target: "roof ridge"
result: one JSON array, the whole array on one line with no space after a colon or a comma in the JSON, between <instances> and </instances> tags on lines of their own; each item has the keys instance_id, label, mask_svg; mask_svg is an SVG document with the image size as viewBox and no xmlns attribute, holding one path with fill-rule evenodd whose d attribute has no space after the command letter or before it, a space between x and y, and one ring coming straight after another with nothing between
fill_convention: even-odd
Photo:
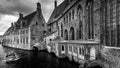
<instances>
[{"instance_id":1,"label":"roof ridge","mask_svg":"<svg viewBox=\"0 0 120 68\"><path fill-rule=\"evenodd\" d=\"M35 12L32 12L28 14L23 17L24 18L32 14L37 12L38 11L33 11Z\"/></svg>"},{"instance_id":2,"label":"roof ridge","mask_svg":"<svg viewBox=\"0 0 120 68\"><path fill-rule=\"evenodd\" d=\"M59 16L59 14L61 14L66 7L68 5L66 3L68 2L64 0L63 2L54 9L48 21L47 20L47 24L50 24L53 19L57 17L55 16ZM57 13L57 11L58 11L58 12Z\"/></svg>"}]
</instances>

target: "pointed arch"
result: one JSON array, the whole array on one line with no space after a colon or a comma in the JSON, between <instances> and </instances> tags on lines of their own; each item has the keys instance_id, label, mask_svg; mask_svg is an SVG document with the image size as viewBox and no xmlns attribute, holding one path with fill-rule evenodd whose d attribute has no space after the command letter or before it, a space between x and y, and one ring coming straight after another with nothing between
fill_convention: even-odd
<instances>
[{"instance_id":1,"label":"pointed arch","mask_svg":"<svg viewBox=\"0 0 120 68\"><path fill-rule=\"evenodd\" d=\"M63 37L63 24L61 24L61 37Z\"/></svg>"},{"instance_id":2,"label":"pointed arch","mask_svg":"<svg viewBox=\"0 0 120 68\"><path fill-rule=\"evenodd\" d=\"M70 30L70 40L75 40L75 31L73 27L71 27Z\"/></svg>"},{"instance_id":3,"label":"pointed arch","mask_svg":"<svg viewBox=\"0 0 120 68\"><path fill-rule=\"evenodd\" d=\"M68 40L68 33L67 28L64 32L64 40Z\"/></svg>"},{"instance_id":4,"label":"pointed arch","mask_svg":"<svg viewBox=\"0 0 120 68\"><path fill-rule=\"evenodd\" d=\"M83 18L82 20L83 16L82 14L83 14L82 6L80 4L77 9L78 18L79 22L79 26L78 33L79 35L78 36L79 38L77 39L82 39L83 35L83 22L82 24Z\"/></svg>"}]
</instances>

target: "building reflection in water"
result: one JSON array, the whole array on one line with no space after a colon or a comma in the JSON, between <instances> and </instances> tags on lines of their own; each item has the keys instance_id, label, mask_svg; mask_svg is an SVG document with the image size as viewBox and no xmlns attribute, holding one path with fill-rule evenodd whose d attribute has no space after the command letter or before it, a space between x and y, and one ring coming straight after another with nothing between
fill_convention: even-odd
<instances>
[{"instance_id":1,"label":"building reflection in water","mask_svg":"<svg viewBox=\"0 0 120 68\"><path fill-rule=\"evenodd\" d=\"M17 62L13 63L7 64L6 65L7 68L78 68L79 65L73 62L71 62L67 59L58 59L57 56L56 58L54 54L49 54L49 53L45 51L40 51L42 52L35 53L31 51L26 51L15 49L10 48L6 47L4 47L4 51L7 55L9 52L13 52L17 53L17 54L20 58Z\"/></svg>"}]
</instances>

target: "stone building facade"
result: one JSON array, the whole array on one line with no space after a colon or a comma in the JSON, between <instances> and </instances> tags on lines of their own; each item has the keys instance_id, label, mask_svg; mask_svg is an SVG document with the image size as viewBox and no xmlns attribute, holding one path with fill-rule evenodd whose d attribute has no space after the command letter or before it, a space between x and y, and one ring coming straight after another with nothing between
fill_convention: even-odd
<instances>
[{"instance_id":1,"label":"stone building facade","mask_svg":"<svg viewBox=\"0 0 120 68\"><path fill-rule=\"evenodd\" d=\"M119 37L119 9L120 5L119 4L119 0L64 0L61 4L57 6L57 1L55 1L55 8L47 24L49 28L48 30L49 32L58 31L58 36L59 36L64 40L95 40L100 42L102 46L103 45L108 46L118 47L120 43L119 42L120 38Z\"/></svg>"},{"instance_id":2,"label":"stone building facade","mask_svg":"<svg viewBox=\"0 0 120 68\"><path fill-rule=\"evenodd\" d=\"M32 50L34 44L35 46L35 43L38 43L42 41L41 37L42 37L44 33L45 35L46 29L46 23L44 18L42 14L41 8L41 4L39 3L37 3L37 7L35 12L34 10L34 12L29 14L25 16L22 16L24 15L20 13L19 16L19 20L18 18L17 22L13 23L11 23L11 27L4 33L3 38L3 45L4 45L17 48L29 50Z\"/></svg>"},{"instance_id":3,"label":"stone building facade","mask_svg":"<svg viewBox=\"0 0 120 68\"><path fill-rule=\"evenodd\" d=\"M105 34L106 45L114 47L119 47L120 45L120 25L119 27L120 20L119 22L120 18L120 15L119 17L120 13L120 1L118 0L105 0L105 3L103 3L104 5L104 16L105 14L104 18L105 24L104 22L105 26L105 30L106 28L105 32L104 36Z\"/></svg>"},{"instance_id":4,"label":"stone building facade","mask_svg":"<svg viewBox=\"0 0 120 68\"><path fill-rule=\"evenodd\" d=\"M47 24L48 24L49 30L50 32L58 30L59 33L58 33L61 38L65 40L95 40L100 41L100 35L101 31L100 30L101 26L100 25L102 20L101 17L101 1L99 0L92 0L94 1L90 0L64 0L60 5L56 6Z\"/></svg>"}]
</instances>

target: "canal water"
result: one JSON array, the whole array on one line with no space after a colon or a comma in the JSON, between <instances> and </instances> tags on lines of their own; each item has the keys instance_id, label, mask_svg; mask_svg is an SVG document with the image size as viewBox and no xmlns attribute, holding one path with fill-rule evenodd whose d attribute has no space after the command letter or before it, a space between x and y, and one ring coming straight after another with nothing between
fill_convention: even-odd
<instances>
[{"instance_id":1,"label":"canal water","mask_svg":"<svg viewBox=\"0 0 120 68\"><path fill-rule=\"evenodd\" d=\"M46 51L41 51L37 53L35 53L31 51L25 51L11 48L5 47L4 47L0 45L0 68L78 68L79 66L77 63L73 62L71 62L67 59L58 59L57 56L56 58L54 54L51 54ZM6 58L5 57L7 56L5 55L9 53L12 52L16 53L19 57L20 59L18 61L11 63L9 63L9 64L5 62Z\"/></svg>"}]
</instances>

